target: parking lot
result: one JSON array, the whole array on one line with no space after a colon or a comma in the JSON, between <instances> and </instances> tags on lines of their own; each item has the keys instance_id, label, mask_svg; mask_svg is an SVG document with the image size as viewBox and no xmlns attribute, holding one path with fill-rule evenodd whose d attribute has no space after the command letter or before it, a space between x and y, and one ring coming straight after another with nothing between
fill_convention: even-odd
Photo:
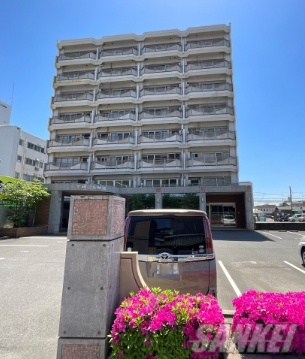
<instances>
[{"instance_id":1,"label":"parking lot","mask_svg":"<svg viewBox=\"0 0 305 359\"><path fill-rule=\"evenodd\" d=\"M4 240L0 241L0 316L1 320L0 333L0 359L54 359L56 355L65 254L67 237L47 236ZM305 269L301 263L301 259L297 251L297 245L300 239L305 237L305 232L273 231L256 231L230 230L228 231L214 231L213 235L218 269L218 300L223 309L233 309L231 302L233 298L251 288L263 291L303 291L305 287Z\"/></svg>"}]
</instances>

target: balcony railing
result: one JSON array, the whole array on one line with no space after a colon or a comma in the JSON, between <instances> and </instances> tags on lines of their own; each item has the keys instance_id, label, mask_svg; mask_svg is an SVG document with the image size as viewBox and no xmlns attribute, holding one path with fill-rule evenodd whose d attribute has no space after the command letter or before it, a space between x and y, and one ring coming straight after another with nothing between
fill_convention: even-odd
<instances>
[{"instance_id":1,"label":"balcony railing","mask_svg":"<svg viewBox=\"0 0 305 359\"><path fill-rule=\"evenodd\" d=\"M168 142L182 142L182 136L178 134L171 134L162 133L158 134L150 134L146 136L144 135L139 136L139 143L143 143Z\"/></svg>"},{"instance_id":2,"label":"balcony railing","mask_svg":"<svg viewBox=\"0 0 305 359\"><path fill-rule=\"evenodd\" d=\"M142 53L153 53L167 51L172 51L176 50L181 51L181 44L179 43L176 43L172 44L164 44L148 45L144 46L143 50L142 48Z\"/></svg>"},{"instance_id":3,"label":"balcony railing","mask_svg":"<svg viewBox=\"0 0 305 359\"><path fill-rule=\"evenodd\" d=\"M80 71L78 72L69 72L61 74L59 74L56 78L57 81L76 80L85 79L95 80L95 76L94 71L88 72L84 71Z\"/></svg>"},{"instance_id":4,"label":"balcony railing","mask_svg":"<svg viewBox=\"0 0 305 359\"><path fill-rule=\"evenodd\" d=\"M136 90L132 89L114 89L110 90L102 90L98 93L97 97L98 99L109 98L115 98L136 97Z\"/></svg>"},{"instance_id":5,"label":"balcony railing","mask_svg":"<svg viewBox=\"0 0 305 359\"><path fill-rule=\"evenodd\" d=\"M187 140L190 141L203 140L201 139L208 140L220 139L222 140L229 139L234 140L236 139L235 132L236 131L230 131L227 129L222 129L214 128L212 129L202 129L192 132L187 135Z\"/></svg>"},{"instance_id":6,"label":"balcony railing","mask_svg":"<svg viewBox=\"0 0 305 359\"><path fill-rule=\"evenodd\" d=\"M112 144L134 144L135 142L133 135L125 138L119 138L111 137L111 136L104 139L100 138L94 138L93 141L93 145L97 145Z\"/></svg>"},{"instance_id":7,"label":"balcony railing","mask_svg":"<svg viewBox=\"0 0 305 359\"><path fill-rule=\"evenodd\" d=\"M209 40L205 40L191 41L187 43L185 49L186 51L190 49L200 48L211 47L223 46L230 47L230 41L229 41L225 39L207 39Z\"/></svg>"},{"instance_id":8,"label":"balcony railing","mask_svg":"<svg viewBox=\"0 0 305 359\"><path fill-rule=\"evenodd\" d=\"M79 59L88 59L88 58L92 59L96 59L96 52L94 51L82 51L80 52L73 52L61 54L58 57L58 61L72 60Z\"/></svg>"},{"instance_id":9,"label":"balcony railing","mask_svg":"<svg viewBox=\"0 0 305 359\"><path fill-rule=\"evenodd\" d=\"M140 114L140 119L162 118L173 117L177 117L181 118L182 116L182 112L180 108L178 107L170 107L168 108L144 108L142 112Z\"/></svg>"},{"instance_id":10,"label":"balcony railing","mask_svg":"<svg viewBox=\"0 0 305 359\"><path fill-rule=\"evenodd\" d=\"M129 67L131 68L116 68L104 69L99 72L98 78L104 77L121 76L129 76L127 75L137 76L137 69L133 67Z\"/></svg>"},{"instance_id":11,"label":"balcony railing","mask_svg":"<svg viewBox=\"0 0 305 359\"><path fill-rule=\"evenodd\" d=\"M228 114L233 115L234 113L233 108L224 104L213 104L209 105L190 105L187 111L187 117L194 116L204 116L213 115Z\"/></svg>"},{"instance_id":12,"label":"balcony railing","mask_svg":"<svg viewBox=\"0 0 305 359\"><path fill-rule=\"evenodd\" d=\"M134 169L135 165L135 163L133 159L132 159L125 161L121 160L117 160L101 161L103 162L96 161L91 163L91 170L103 169Z\"/></svg>"},{"instance_id":13,"label":"balcony railing","mask_svg":"<svg viewBox=\"0 0 305 359\"><path fill-rule=\"evenodd\" d=\"M61 163L57 162L53 163L48 163L46 164L45 169L47 171L52 171L61 170L65 171L72 170L87 170L88 168L88 163L79 161L81 162L70 164L72 163Z\"/></svg>"},{"instance_id":14,"label":"balcony railing","mask_svg":"<svg viewBox=\"0 0 305 359\"><path fill-rule=\"evenodd\" d=\"M187 162L187 166L189 167L202 166L217 166L232 165L236 166L237 165L237 161L236 157L218 156L214 158L208 157L209 156L204 156L204 157L196 159L188 159Z\"/></svg>"},{"instance_id":15,"label":"balcony railing","mask_svg":"<svg viewBox=\"0 0 305 359\"><path fill-rule=\"evenodd\" d=\"M48 147L62 147L79 146L89 146L90 143L89 139L75 139L71 140L63 139L59 139L55 140L49 140L48 143Z\"/></svg>"},{"instance_id":16,"label":"balcony railing","mask_svg":"<svg viewBox=\"0 0 305 359\"><path fill-rule=\"evenodd\" d=\"M230 62L226 60L210 60L208 61L199 61L189 62L186 67L186 71L195 70L205 69L216 68L226 68L231 69L231 62Z\"/></svg>"},{"instance_id":17,"label":"balcony railing","mask_svg":"<svg viewBox=\"0 0 305 359\"><path fill-rule=\"evenodd\" d=\"M89 92L78 92L74 93L63 93L54 97L54 102L74 101L81 101L86 100L91 101L95 98L94 97L93 93Z\"/></svg>"},{"instance_id":18,"label":"balcony railing","mask_svg":"<svg viewBox=\"0 0 305 359\"><path fill-rule=\"evenodd\" d=\"M139 168L156 168L181 167L181 160L179 159L154 159L152 160L144 159L139 161Z\"/></svg>"},{"instance_id":19,"label":"balcony railing","mask_svg":"<svg viewBox=\"0 0 305 359\"><path fill-rule=\"evenodd\" d=\"M53 125L57 124L76 123L84 123L82 122L90 123L91 121L91 113L80 113L78 114L67 114L58 116L54 116L54 117L50 119L50 124Z\"/></svg>"},{"instance_id":20,"label":"balcony railing","mask_svg":"<svg viewBox=\"0 0 305 359\"><path fill-rule=\"evenodd\" d=\"M135 47L129 47L127 48L120 48L114 49L102 50L100 54L100 58L103 57L111 56L130 55L137 55L138 53L138 49Z\"/></svg>"},{"instance_id":21,"label":"balcony railing","mask_svg":"<svg viewBox=\"0 0 305 359\"><path fill-rule=\"evenodd\" d=\"M232 84L225 82L219 82L215 83L197 83L189 84L186 89L186 93L188 94L194 92L201 92L220 91L232 91L233 87L232 88Z\"/></svg>"},{"instance_id":22,"label":"balcony railing","mask_svg":"<svg viewBox=\"0 0 305 359\"><path fill-rule=\"evenodd\" d=\"M179 64L165 64L163 65L148 65L144 66L141 70L141 75L145 74L158 73L167 72L171 72L176 71L181 72L181 65Z\"/></svg>"},{"instance_id":23,"label":"balcony railing","mask_svg":"<svg viewBox=\"0 0 305 359\"><path fill-rule=\"evenodd\" d=\"M141 92L141 96L150 96L157 95L176 94L181 94L181 88L177 86L157 86L155 87L147 87L142 89Z\"/></svg>"},{"instance_id":24,"label":"balcony railing","mask_svg":"<svg viewBox=\"0 0 305 359\"><path fill-rule=\"evenodd\" d=\"M136 114L135 116L135 111L131 111L125 110L127 111L102 111L98 113L95 117L95 122L109 121L126 120L135 120Z\"/></svg>"}]
</instances>

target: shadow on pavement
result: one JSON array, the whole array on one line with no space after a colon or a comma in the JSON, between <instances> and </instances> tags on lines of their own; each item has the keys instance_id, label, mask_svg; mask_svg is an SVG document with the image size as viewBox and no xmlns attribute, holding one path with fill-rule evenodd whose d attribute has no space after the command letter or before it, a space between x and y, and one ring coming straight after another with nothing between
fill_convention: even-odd
<instances>
[{"instance_id":1,"label":"shadow on pavement","mask_svg":"<svg viewBox=\"0 0 305 359\"><path fill-rule=\"evenodd\" d=\"M217 240L236 241L245 242L249 241L253 242L274 241L263 234L254 231L242 230L244 231L238 230L234 231L234 230L227 231L223 231L219 230L215 231L212 230L213 239L217 241Z\"/></svg>"}]
</instances>

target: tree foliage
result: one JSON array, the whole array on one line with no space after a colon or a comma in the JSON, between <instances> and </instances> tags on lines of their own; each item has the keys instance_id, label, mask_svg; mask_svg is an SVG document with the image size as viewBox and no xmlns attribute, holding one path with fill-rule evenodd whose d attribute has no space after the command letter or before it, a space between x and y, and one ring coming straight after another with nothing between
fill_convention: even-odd
<instances>
[{"instance_id":1,"label":"tree foliage","mask_svg":"<svg viewBox=\"0 0 305 359\"><path fill-rule=\"evenodd\" d=\"M8 218L13 221L15 227L33 226L36 209L37 204L47 197L51 196L46 187L43 187L43 185L39 180L35 180L32 182L26 182L22 180L18 180L14 182L6 184L3 192L5 200L10 203L10 207L8 215Z\"/></svg>"}]
</instances>

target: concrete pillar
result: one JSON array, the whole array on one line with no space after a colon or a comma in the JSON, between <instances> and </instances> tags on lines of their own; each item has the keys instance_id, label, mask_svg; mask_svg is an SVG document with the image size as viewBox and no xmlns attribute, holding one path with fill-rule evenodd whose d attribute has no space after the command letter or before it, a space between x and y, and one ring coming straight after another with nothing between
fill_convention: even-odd
<instances>
[{"instance_id":1,"label":"concrete pillar","mask_svg":"<svg viewBox=\"0 0 305 359\"><path fill-rule=\"evenodd\" d=\"M252 188L251 186L247 186L247 188L245 192L245 210L246 224L246 228L250 230L254 230L254 226L253 209L253 195Z\"/></svg>"},{"instance_id":2,"label":"concrete pillar","mask_svg":"<svg viewBox=\"0 0 305 359\"><path fill-rule=\"evenodd\" d=\"M59 191L55 190L51 192L50 209L49 219L48 228L48 233L54 234L59 233L60 224L62 211L62 191Z\"/></svg>"},{"instance_id":3,"label":"concrete pillar","mask_svg":"<svg viewBox=\"0 0 305 359\"><path fill-rule=\"evenodd\" d=\"M119 304L120 253L123 249L125 206L125 198L110 196L71 196L67 246L63 287L57 359L73 359L77 358L106 359L108 354L108 345L107 336L110 332L114 317L114 312Z\"/></svg>"},{"instance_id":4,"label":"concrete pillar","mask_svg":"<svg viewBox=\"0 0 305 359\"><path fill-rule=\"evenodd\" d=\"M206 211L206 193L202 192L199 192L199 210L207 212Z\"/></svg>"},{"instance_id":5,"label":"concrete pillar","mask_svg":"<svg viewBox=\"0 0 305 359\"><path fill-rule=\"evenodd\" d=\"M162 207L162 193L160 192L156 192L155 195L155 208L157 209L161 209Z\"/></svg>"}]
</instances>

